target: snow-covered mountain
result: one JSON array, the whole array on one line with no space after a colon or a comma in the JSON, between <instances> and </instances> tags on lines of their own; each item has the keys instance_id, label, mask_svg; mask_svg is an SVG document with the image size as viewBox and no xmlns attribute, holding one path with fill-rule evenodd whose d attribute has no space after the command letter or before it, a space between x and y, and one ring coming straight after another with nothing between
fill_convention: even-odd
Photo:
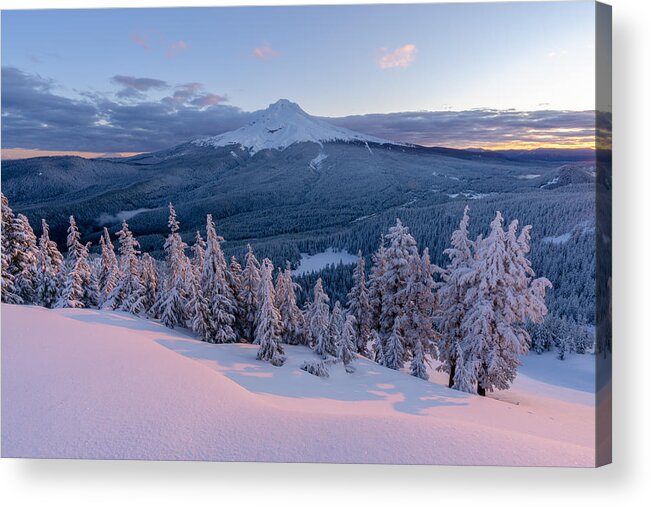
<instances>
[{"instance_id":1,"label":"snow-covered mountain","mask_svg":"<svg viewBox=\"0 0 651 507\"><path fill-rule=\"evenodd\" d=\"M238 145L249 149L251 154L266 149L283 150L293 144L305 142L312 142L321 145L328 142L362 142L380 144L400 144L394 142L355 132L344 128L333 126L325 121L307 114L299 105L285 99L281 99L264 110L258 111L250 123L236 130L218 135L198 139L192 142L200 146L207 146L220 147L231 145Z\"/></svg>"}]
</instances>

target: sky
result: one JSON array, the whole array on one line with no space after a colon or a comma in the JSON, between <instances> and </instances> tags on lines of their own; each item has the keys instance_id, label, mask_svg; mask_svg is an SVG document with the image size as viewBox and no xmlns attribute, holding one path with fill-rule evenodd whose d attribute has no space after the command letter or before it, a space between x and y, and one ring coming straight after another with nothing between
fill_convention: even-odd
<instances>
[{"instance_id":1,"label":"sky","mask_svg":"<svg viewBox=\"0 0 651 507\"><path fill-rule=\"evenodd\" d=\"M2 11L2 155L6 158L44 153L127 154L166 148L200 135L214 135L244 125L251 113L283 97L298 103L307 112L372 135L426 145L494 148L591 147L594 126L594 2L587 2L518 3L142 9Z\"/></svg>"}]
</instances>

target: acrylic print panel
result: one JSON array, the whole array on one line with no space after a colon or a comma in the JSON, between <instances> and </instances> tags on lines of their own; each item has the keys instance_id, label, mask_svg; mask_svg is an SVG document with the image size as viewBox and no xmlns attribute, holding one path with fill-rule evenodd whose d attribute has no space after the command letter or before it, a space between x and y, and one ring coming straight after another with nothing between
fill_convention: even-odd
<instances>
[{"instance_id":1,"label":"acrylic print panel","mask_svg":"<svg viewBox=\"0 0 651 507\"><path fill-rule=\"evenodd\" d=\"M610 462L610 128L610 7L592 2L513 3L98 10L4 11L2 17L2 453L4 457L593 467Z\"/></svg>"}]
</instances>

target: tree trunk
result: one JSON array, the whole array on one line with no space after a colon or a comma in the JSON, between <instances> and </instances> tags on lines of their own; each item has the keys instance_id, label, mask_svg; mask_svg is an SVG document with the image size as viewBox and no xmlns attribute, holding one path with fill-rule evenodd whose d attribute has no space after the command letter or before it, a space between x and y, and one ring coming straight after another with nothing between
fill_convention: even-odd
<instances>
[{"instance_id":1,"label":"tree trunk","mask_svg":"<svg viewBox=\"0 0 651 507\"><path fill-rule=\"evenodd\" d=\"M484 387L479 383L478 382L477 389L477 394L480 396L486 396L486 391Z\"/></svg>"},{"instance_id":2,"label":"tree trunk","mask_svg":"<svg viewBox=\"0 0 651 507\"><path fill-rule=\"evenodd\" d=\"M454 378L456 370L456 362L451 362L450 366L450 370L448 386L450 388L452 388L454 384Z\"/></svg>"}]
</instances>

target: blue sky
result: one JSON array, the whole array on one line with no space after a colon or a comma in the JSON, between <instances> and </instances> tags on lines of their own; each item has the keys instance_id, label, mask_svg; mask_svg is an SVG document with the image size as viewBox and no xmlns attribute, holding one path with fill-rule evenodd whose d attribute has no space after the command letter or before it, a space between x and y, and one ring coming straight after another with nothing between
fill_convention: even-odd
<instances>
[{"instance_id":1,"label":"blue sky","mask_svg":"<svg viewBox=\"0 0 651 507\"><path fill-rule=\"evenodd\" d=\"M594 2L543 3L510 3L305 7L273 7L15 11L2 12L2 66L41 81L40 90L76 102L118 101L119 105L157 103L179 91L188 95L187 85L192 84L193 107L231 109L245 112L263 108L280 98L292 99L312 114L332 117L413 111L460 111L473 109L558 110L582 111L594 109ZM13 91L3 85L3 111L18 107L18 100L5 104L5 96ZM10 134L11 147L21 142Z\"/></svg>"}]
</instances>

